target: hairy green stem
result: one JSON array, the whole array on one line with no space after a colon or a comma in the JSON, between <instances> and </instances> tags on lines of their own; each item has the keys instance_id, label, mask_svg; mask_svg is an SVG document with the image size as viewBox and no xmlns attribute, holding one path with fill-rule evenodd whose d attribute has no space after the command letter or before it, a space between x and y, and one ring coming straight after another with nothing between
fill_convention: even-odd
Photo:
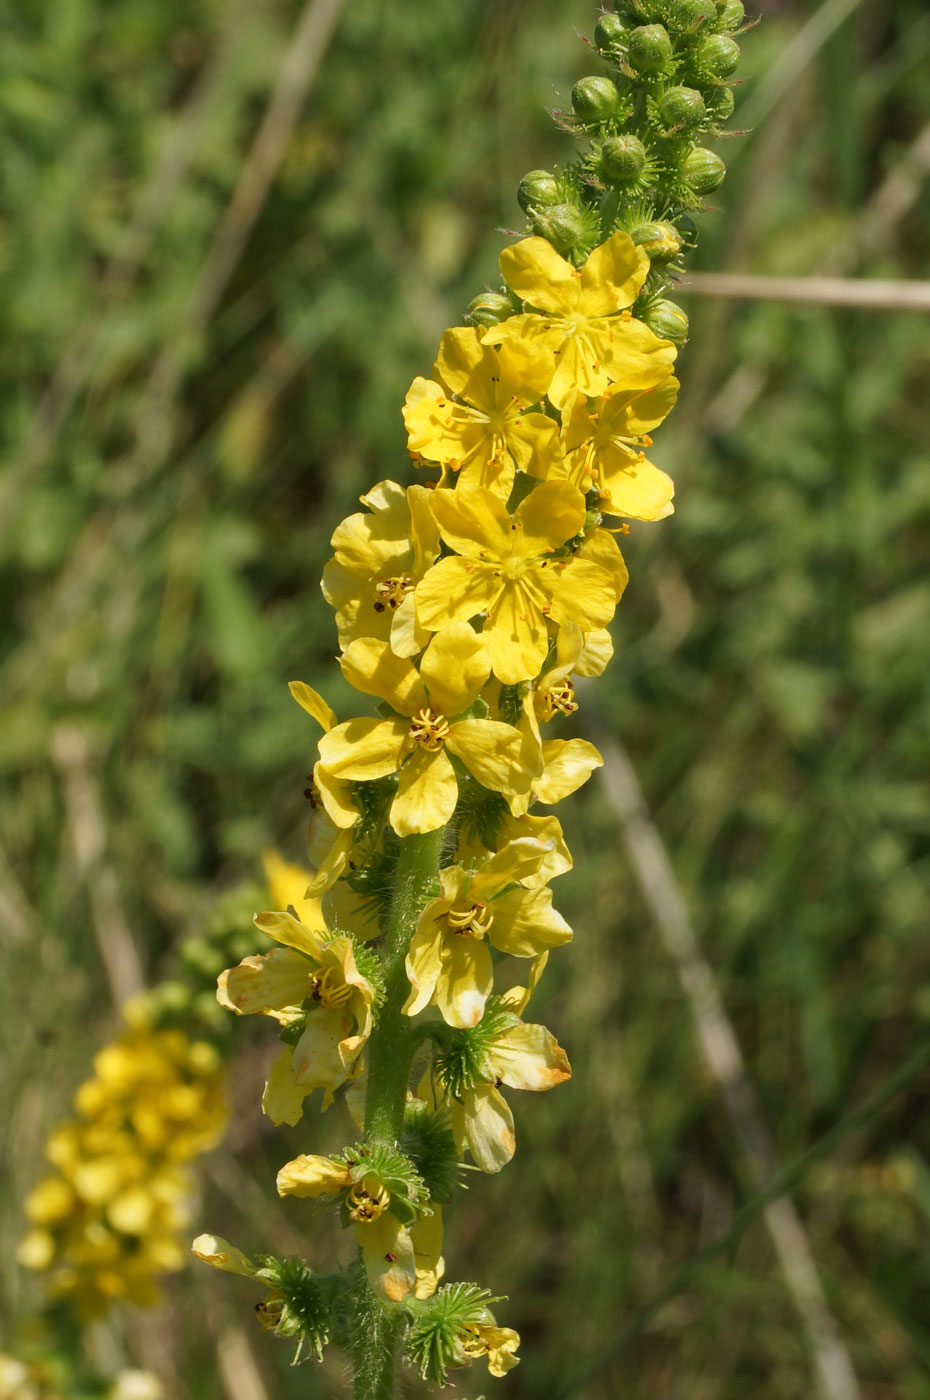
<instances>
[{"instance_id":1,"label":"hairy green stem","mask_svg":"<svg viewBox=\"0 0 930 1400\"><path fill-rule=\"evenodd\" d=\"M386 995L369 1042L369 1065L365 1117L365 1139L372 1143L398 1144L402 1136L407 1091L414 1053L422 1038L401 1010L410 992L405 962L416 921L429 896L430 888L437 876L444 828L422 835L415 835L402 839L395 873L390 917L382 949ZM355 1400L394 1400L397 1346L399 1325L370 1287L363 1268L358 1269L354 1295L353 1357L355 1378Z\"/></svg>"}]
</instances>

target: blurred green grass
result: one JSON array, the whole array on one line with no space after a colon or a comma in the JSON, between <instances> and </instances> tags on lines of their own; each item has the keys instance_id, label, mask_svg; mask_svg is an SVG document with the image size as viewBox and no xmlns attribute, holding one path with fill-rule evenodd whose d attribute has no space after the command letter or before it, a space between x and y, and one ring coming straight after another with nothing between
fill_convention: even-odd
<instances>
[{"instance_id":1,"label":"blurred green grass","mask_svg":"<svg viewBox=\"0 0 930 1400\"><path fill-rule=\"evenodd\" d=\"M370 482L408 470L399 408L410 378L430 366L437 337L495 272L501 227L519 228L516 179L569 153L545 114L594 63L574 36L594 18L581 0L346 4L247 246L208 324L191 326L190 302L300 12L295 3L127 0L36 5L16 2L0 57L2 340L0 880L4 1137L12 1146L3 1210L2 1307L11 1333L38 1295L11 1262L23 1196L40 1168L43 1141L115 1020L102 947L128 929L148 981L271 842L299 856L312 738L284 683L300 676L342 701L331 617L317 589L330 531ZM789 1162L885 1080L928 1036L930 586L925 570L930 522L930 347L920 316L689 301L693 338L680 360L684 396L655 449L680 486L676 516L626 541L632 581L616 622L617 656L588 710L628 747L742 1045L781 1162ZM523 1365L499 1386L508 1396L799 1400L814 1390L805 1340L760 1224L576 1387L631 1312L729 1222L748 1195L740 1149L700 1057L687 1006L629 868L616 818L597 783L561 812L577 865L555 893L577 936L536 1008L570 1051L576 1078L556 1094L516 1102L519 1155L502 1177L477 1181L449 1220L448 1269L510 1295L506 1319L524 1334ZM702 228L699 266L812 275L828 266L862 275L924 277L930 200L918 174L912 200L870 243L864 211L930 119L930 26L921 0L858 7L749 134L722 146L731 172ZM805 1176L796 1195L828 1296L868 1400L930 1398L926 1075ZM247 1247L304 1247L311 1263L346 1245L320 1221L270 1194L283 1155L339 1140L339 1122L274 1135L259 1121L258 1088L269 1047L252 1041L232 1072L236 1114L229 1148L208 1172L201 1221ZM192 1272L174 1283L166 1312L115 1321L104 1347L167 1366L172 1397L220 1397L215 1341L234 1322L250 1328L248 1286ZM744 41L745 106L816 5L782 3ZM290 1372L280 1344L249 1334L270 1395L343 1394L340 1365ZM76 787L66 739L77 732L84 755ZM466 1397L492 1391L477 1373L460 1384Z\"/></svg>"}]
</instances>

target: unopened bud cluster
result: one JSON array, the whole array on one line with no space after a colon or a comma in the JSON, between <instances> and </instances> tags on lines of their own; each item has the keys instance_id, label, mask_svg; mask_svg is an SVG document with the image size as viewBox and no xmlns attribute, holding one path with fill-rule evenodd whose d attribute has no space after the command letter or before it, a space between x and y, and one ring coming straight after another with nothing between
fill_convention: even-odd
<instances>
[{"instance_id":1,"label":"unopened bud cluster","mask_svg":"<svg viewBox=\"0 0 930 1400\"><path fill-rule=\"evenodd\" d=\"M531 170L519 183L517 197L531 233L547 239L558 252L577 266L614 231L625 231L650 257L650 271L633 311L658 335L680 345L688 338L688 316L665 295L683 254L696 244L696 226L691 216L721 184L727 171L723 160L710 146L734 111L733 76L741 58L736 36L746 24L743 0L619 0L616 10L598 17L592 42L611 74L585 76L572 87L570 112L555 113L558 123L585 142L580 154L559 171ZM469 306L469 320L483 327L514 314L506 296L486 292Z\"/></svg>"}]
</instances>

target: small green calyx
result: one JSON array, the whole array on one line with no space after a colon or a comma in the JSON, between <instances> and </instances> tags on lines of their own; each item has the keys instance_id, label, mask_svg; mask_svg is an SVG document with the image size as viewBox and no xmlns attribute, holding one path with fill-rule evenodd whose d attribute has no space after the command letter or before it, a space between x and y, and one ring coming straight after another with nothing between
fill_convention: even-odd
<instances>
[{"instance_id":1,"label":"small green calyx","mask_svg":"<svg viewBox=\"0 0 930 1400\"><path fill-rule=\"evenodd\" d=\"M599 234L599 219L595 210L568 204L559 204L539 212L532 221L533 232L547 239L561 255L571 258L583 258L596 245Z\"/></svg>"},{"instance_id":2,"label":"small green calyx","mask_svg":"<svg viewBox=\"0 0 930 1400\"><path fill-rule=\"evenodd\" d=\"M620 97L617 87L610 79L597 76L589 76L578 81L573 88L571 98L573 111L578 120L587 125L603 122L615 114L620 104Z\"/></svg>"},{"instance_id":3,"label":"small green calyx","mask_svg":"<svg viewBox=\"0 0 930 1400\"><path fill-rule=\"evenodd\" d=\"M444 1112L433 1112L427 1103L420 1100L412 1100L406 1105L402 1143L403 1148L427 1187L431 1202L442 1204L451 1201L455 1187L459 1184L462 1169L448 1114Z\"/></svg>"},{"instance_id":4,"label":"small green calyx","mask_svg":"<svg viewBox=\"0 0 930 1400\"><path fill-rule=\"evenodd\" d=\"M635 134L627 134L607 139L601 149L598 162L598 173L605 183L622 187L632 186L639 182L645 171L648 157L646 149L642 141Z\"/></svg>"},{"instance_id":5,"label":"small green calyx","mask_svg":"<svg viewBox=\"0 0 930 1400\"><path fill-rule=\"evenodd\" d=\"M305 1358L303 1352L320 1360L330 1337L333 1296L333 1280L319 1278L296 1256L279 1259L269 1256L260 1256L256 1277L268 1283L271 1290L266 1298L256 1306L256 1314L260 1327L282 1337L300 1339L294 1364Z\"/></svg>"},{"instance_id":6,"label":"small green calyx","mask_svg":"<svg viewBox=\"0 0 930 1400\"><path fill-rule=\"evenodd\" d=\"M380 1143L360 1144L333 1155L332 1160L346 1167L349 1175L349 1184L341 1203L346 1220L374 1219L386 1208L405 1225L409 1225L428 1204L429 1192L413 1161L398 1149Z\"/></svg>"},{"instance_id":7,"label":"small green calyx","mask_svg":"<svg viewBox=\"0 0 930 1400\"><path fill-rule=\"evenodd\" d=\"M705 148L697 147L688 154L681 167L682 177L696 195L701 196L711 193L722 183L726 173L725 163L717 154Z\"/></svg>"},{"instance_id":8,"label":"small green calyx","mask_svg":"<svg viewBox=\"0 0 930 1400\"><path fill-rule=\"evenodd\" d=\"M611 55L622 49L628 39L631 26L618 15L609 13L600 16L594 28L594 41L597 47L601 52Z\"/></svg>"},{"instance_id":9,"label":"small green calyx","mask_svg":"<svg viewBox=\"0 0 930 1400\"><path fill-rule=\"evenodd\" d=\"M484 1014L478 1024L471 1028L456 1030L450 1037L448 1048L436 1057L437 1073L448 1091L456 1099L465 1091L479 1084L493 1082L494 1076L487 1053L500 1036L520 1023L519 1017L500 1002L500 998L492 998L487 1002Z\"/></svg>"},{"instance_id":10,"label":"small green calyx","mask_svg":"<svg viewBox=\"0 0 930 1400\"><path fill-rule=\"evenodd\" d=\"M561 203L562 193L555 177L549 172L542 170L535 170L527 173L520 181L517 191L517 199L522 210L529 215L540 209Z\"/></svg>"},{"instance_id":11,"label":"small green calyx","mask_svg":"<svg viewBox=\"0 0 930 1400\"><path fill-rule=\"evenodd\" d=\"M672 43L667 30L660 23L638 27L631 32L628 49L628 62L633 69L642 74L657 74L663 72L671 62L673 53Z\"/></svg>"},{"instance_id":12,"label":"small green calyx","mask_svg":"<svg viewBox=\"0 0 930 1400\"><path fill-rule=\"evenodd\" d=\"M675 86L668 89L658 101L658 110L662 120L669 129L678 129L698 125L704 120L706 112L704 97L697 89L685 86Z\"/></svg>"},{"instance_id":13,"label":"small green calyx","mask_svg":"<svg viewBox=\"0 0 930 1400\"><path fill-rule=\"evenodd\" d=\"M473 1329L495 1323L488 1306L504 1300L473 1283L443 1285L419 1310L407 1337L406 1354L423 1379L440 1386L447 1384L449 1368L467 1366L471 1359L464 1344Z\"/></svg>"},{"instance_id":14,"label":"small green calyx","mask_svg":"<svg viewBox=\"0 0 930 1400\"><path fill-rule=\"evenodd\" d=\"M485 292L475 297L468 305L465 316L466 323L483 328L487 328L501 323L514 314L514 309L509 298L499 293Z\"/></svg>"},{"instance_id":15,"label":"small green calyx","mask_svg":"<svg viewBox=\"0 0 930 1400\"><path fill-rule=\"evenodd\" d=\"M682 308L670 300L662 299L655 302L649 307L644 316L645 324L661 339L668 340L679 346L687 341L689 329L689 320Z\"/></svg>"}]
</instances>

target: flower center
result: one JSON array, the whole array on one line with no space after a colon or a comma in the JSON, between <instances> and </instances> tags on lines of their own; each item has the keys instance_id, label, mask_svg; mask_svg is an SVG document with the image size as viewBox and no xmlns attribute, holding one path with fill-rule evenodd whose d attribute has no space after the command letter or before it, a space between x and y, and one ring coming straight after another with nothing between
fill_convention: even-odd
<instances>
[{"instance_id":1,"label":"flower center","mask_svg":"<svg viewBox=\"0 0 930 1400\"><path fill-rule=\"evenodd\" d=\"M529 563L525 556L512 554L501 560L503 577L514 582L523 577L527 570Z\"/></svg>"},{"instance_id":2,"label":"flower center","mask_svg":"<svg viewBox=\"0 0 930 1400\"><path fill-rule=\"evenodd\" d=\"M450 727L445 717L431 708L425 708L418 711L411 719L409 734L414 743L430 752L439 751L450 732Z\"/></svg>"},{"instance_id":3,"label":"flower center","mask_svg":"<svg viewBox=\"0 0 930 1400\"><path fill-rule=\"evenodd\" d=\"M353 1221L367 1223L377 1220L383 1213L390 1201L389 1193L382 1183L372 1176L366 1176L349 1190L346 1199L349 1216Z\"/></svg>"},{"instance_id":4,"label":"flower center","mask_svg":"<svg viewBox=\"0 0 930 1400\"><path fill-rule=\"evenodd\" d=\"M394 611L414 588L413 582L408 575L386 578L376 583L375 588L376 599L373 606L376 612L383 612L387 607Z\"/></svg>"},{"instance_id":5,"label":"flower center","mask_svg":"<svg viewBox=\"0 0 930 1400\"><path fill-rule=\"evenodd\" d=\"M446 921L452 932L457 936L480 940L485 937L493 922L493 915L482 901L466 906L454 906L446 913Z\"/></svg>"},{"instance_id":6,"label":"flower center","mask_svg":"<svg viewBox=\"0 0 930 1400\"><path fill-rule=\"evenodd\" d=\"M573 682L570 678L559 684L536 694L535 701L537 713L544 722L551 720L556 714L569 715L577 711L579 707L575 695Z\"/></svg>"},{"instance_id":7,"label":"flower center","mask_svg":"<svg viewBox=\"0 0 930 1400\"><path fill-rule=\"evenodd\" d=\"M324 1007L337 1008L345 1006L350 1000L354 989L345 982L336 967L329 967L315 974L311 980L311 998L321 1003Z\"/></svg>"}]
</instances>

